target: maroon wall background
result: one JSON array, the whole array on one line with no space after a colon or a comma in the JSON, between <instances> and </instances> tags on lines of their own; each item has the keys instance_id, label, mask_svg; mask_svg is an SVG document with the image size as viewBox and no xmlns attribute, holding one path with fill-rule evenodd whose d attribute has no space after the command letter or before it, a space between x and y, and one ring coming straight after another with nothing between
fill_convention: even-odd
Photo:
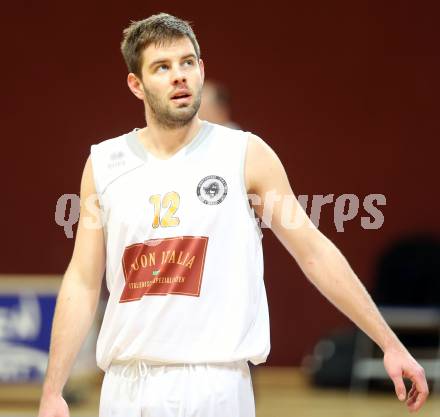
<instances>
[{"instance_id":1,"label":"maroon wall background","mask_svg":"<svg viewBox=\"0 0 440 417\"><path fill-rule=\"evenodd\" d=\"M2 49L2 214L1 273L63 273L71 256L73 242L54 221L56 200L63 193L79 193L80 177L91 144L122 133L144 123L142 103L132 96L125 84L126 70L118 49L122 30L129 22L160 11L166 11L192 21L200 43L208 77L223 81L232 91L234 120L267 141L282 159L297 195L356 193L361 199L369 193L383 193L387 199L384 226L378 230L362 230L359 215L345 225L345 232L337 233L333 222L332 205L323 209L320 228L342 251L367 287L371 289L376 256L396 238L415 231L439 232L438 161L438 109L440 61L438 50L438 5L418 4L409 1L373 2L293 2L289 6L273 2L259 6L252 2L90 2L80 1L63 4L52 2L13 2L3 6ZM336 327L351 325L306 281L295 262L269 231L265 228L265 275L271 317L272 349L268 364L298 364L303 354L309 352L319 337Z\"/></svg>"}]
</instances>

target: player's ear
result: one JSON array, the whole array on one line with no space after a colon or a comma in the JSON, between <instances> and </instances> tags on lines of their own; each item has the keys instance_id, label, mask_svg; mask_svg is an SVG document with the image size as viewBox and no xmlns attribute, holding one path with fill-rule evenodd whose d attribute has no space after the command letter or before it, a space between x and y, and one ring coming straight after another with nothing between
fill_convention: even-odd
<instances>
[{"instance_id":1,"label":"player's ear","mask_svg":"<svg viewBox=\"0 0 440 417\"><path fill-rule=\"evenodd\" d=\"M204 63L202 59L199 59L199 65L201 73L202 80L202 84L203 84L205 76L205 74Z\"/></svg>"},{"instance_id":2,"label":"player's ear","mask_svg":"<svg viewBox=\"0 0 440 417\"><path fill-rule=\"evenodd\" d=\"M145 96L142 82L141 81L134 73L129 73L127 77L127 82L128 86L131 91L138 99L143 100Z\"/></svg>"}]
</instances>

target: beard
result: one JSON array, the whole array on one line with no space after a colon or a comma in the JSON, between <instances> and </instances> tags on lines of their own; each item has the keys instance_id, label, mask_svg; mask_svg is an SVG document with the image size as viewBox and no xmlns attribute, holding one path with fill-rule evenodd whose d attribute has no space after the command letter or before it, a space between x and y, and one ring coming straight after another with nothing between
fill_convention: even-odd
<instances>
[{"instance_id":1,"label":"beard","mask_svg":"<svg viewBox=\"0 0 440 417\"><path fill-rule=\"evenodd\" d=\"M183 127L189 123L194 118L200 107L201 101L202 87L198 88L192 96L193 98L192 104L188 105L182 105L181 107L171 108L170 103L165 103L155 94L146 88L146 86L142 83L144 90L146 101L150 107L152 116L161 127L168 129L174 129Z\"/></svg>"}]
</instances>

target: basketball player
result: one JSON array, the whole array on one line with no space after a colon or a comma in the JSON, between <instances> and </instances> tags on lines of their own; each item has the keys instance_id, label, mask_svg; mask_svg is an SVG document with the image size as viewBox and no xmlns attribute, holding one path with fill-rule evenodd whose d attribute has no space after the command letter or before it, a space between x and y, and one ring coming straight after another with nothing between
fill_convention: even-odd
<instances>
[{"instance_id":1,"label":"basketball player","mask_svg":"<svg viewBox=\"0 0 440 417\"><path fill-rule=\"evenodd\" d=\"M274 192L295 202L291 215L304 223L294 228L283 226L282 201L273 200L272 215L264 219L313 284L383 349L385 367L394 384L397 396L413 411L419 410L429 394L423 369L408 352L384 321L368 294L338 249L313 226L296 200L281 162L272 149L260 137L201 120L197 117L205 71L198 43L188 23L167 14L160 14L132 24L125 30L122 51L129 70L128 85L133 94L144 103L147 126L92 146L81 180L81 213L73 254L62 283L54 318L49 362L40 405L39 417L67 417L69 413L62 391L77 353L93 320L104 270L110 295L97 345L97 363L105 371L100 404L100 416L139 417L255 417L255 411L248 361L257 364L265 362L270 349L268 309L264 284L261 231L247 200L250 194L258 217L265 217L265 197ZM402 377L411 378L412 387L407 396ZM90 204L96 194L99 200Z\"/></svg>"}]
</instances>

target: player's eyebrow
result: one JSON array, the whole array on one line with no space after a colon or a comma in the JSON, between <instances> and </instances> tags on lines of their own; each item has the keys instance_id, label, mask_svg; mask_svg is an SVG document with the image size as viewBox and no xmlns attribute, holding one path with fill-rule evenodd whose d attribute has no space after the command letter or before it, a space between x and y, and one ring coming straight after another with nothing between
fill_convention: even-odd
<instances>
[{"instance_id":1,"label":"player's eyebrow","mask_svg":"<svg viewBox=\"0 0 440 417\"><path fill-rule=\"evenodd\" d=\"M149 66L149 68L152 68L157 65L160 64L170 61L167 59L158 59L160 60L153 61ZM185 55L180 58L180 60L184 60L191 57L192 58L196 59L197 58L195 54L194 53L190 53L190 54Z\"/></svg>"}]
</instances>

